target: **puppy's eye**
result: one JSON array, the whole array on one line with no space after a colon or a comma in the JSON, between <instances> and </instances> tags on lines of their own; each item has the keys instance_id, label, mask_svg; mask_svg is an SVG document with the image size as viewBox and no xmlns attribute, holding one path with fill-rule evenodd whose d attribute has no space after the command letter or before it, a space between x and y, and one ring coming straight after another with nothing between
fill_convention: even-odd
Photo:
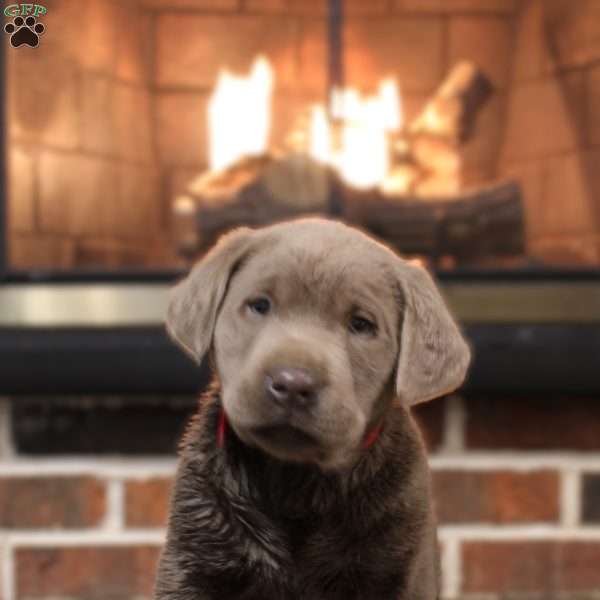
<instances>
[{"instance_id":1,"label":"puppy's eye","mask_svg":"<svg viewBox=\"0 0 600 600\"><path fill-rule=\"evenodd\" d=\"M360 316L355 315L350 318L349 328L350 332L355 334L370 335L375 335L377 328L376 324L368 319Z\"/></svg>"},{"instance_id":2,"label":"puppy's eye","mask_svg":"<svg viewBox=\"0 0 600 600\"><path fill-rule=\"evenodd\" d=\"M261 297L252 299L247 302L247 306L251 312L261 315L265 315L270 312L271 308L271 303L269 299L265 297Z\"/></svg>"}]
</instances>

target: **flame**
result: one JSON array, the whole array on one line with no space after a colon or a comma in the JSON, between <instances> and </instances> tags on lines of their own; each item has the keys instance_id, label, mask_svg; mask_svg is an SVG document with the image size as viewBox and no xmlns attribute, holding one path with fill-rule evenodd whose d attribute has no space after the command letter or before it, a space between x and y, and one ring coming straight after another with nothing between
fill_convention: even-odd
<instances>
[{"instance_id":1,"label":"flame","mask_svg":"<svg viewBox=\"0 0 600 600\"><path fill-rule=\"evenodd\" d=\"M310 156L319 162L328 163L330 159L332 151L331 146L331 136L329 124L325 110L322 105L313 106L310 139Z\"/></svg>"},{"instance_id":2,"label":"flame","mask_svg":"<svg viewBox=\"0 0 600 600\"><path fill-rule=\"evenodd\" d=\"M220 72L216 88L209 101L208 110L209 144L209 161L212 170L222 170L243 157L257 155L265 152L268 147L271 124L270 118L273 83L273 70L266 58L260 55L255 59L248 77L234 75L225 69Z\"/></svg>"},{"instance_id":3,"label":"flame","mask_svg":"<svg viewBox=\"0 0 600 600\"><path fill-rule=\"evenodd\" d=\"M335 123L330 121L323 105L314 106L311 115L309 153L312 158L335 168L349 184L362 188L384 185L390 171L390 133L399 130L403 124L402 108L397 83L392 78L381 80L375 95L363 96L354 88L333 91L331 99L331 112ZM248 76L238 76L225 69L220 72L216 88L209 101L208 113L210 169L220 172L245 157L259 155L267 151L271 126L271 104L274 81L273 69L265 57L259 56L255 60Z\"/></svg>"},{"instance_id":4,"label":"flame","mask_svg":"<svg viewBox=\"0 0 600 600\"><path fill-rule=\"evenodd\" d=\"M334 119L340 121L339 142L336 148L332 146L332 125L327 118L323 106L317 105L312 109L310 154L314 159L331 165L337 169L346 182L356 187L365 188L383 185L390 168L389 132L398 130L402 125L402 113L398 86L392 78L381 81L377 94L363 98L357 90L352 88L334 91L331 100L331 112Z\"/></svg>"},{"instance_id":5,"label":"flame","mask_svg":"<svg viewBox=\"0 0 600 600\"><path fill-rule=\"evenodd\" d=\"M390 131L395 131L401 128L403 119L401 101L398 86L393 78L389 78L380 82L379 89L379 98L381 105L385 126Z\"/></svg>"}]
</instances>

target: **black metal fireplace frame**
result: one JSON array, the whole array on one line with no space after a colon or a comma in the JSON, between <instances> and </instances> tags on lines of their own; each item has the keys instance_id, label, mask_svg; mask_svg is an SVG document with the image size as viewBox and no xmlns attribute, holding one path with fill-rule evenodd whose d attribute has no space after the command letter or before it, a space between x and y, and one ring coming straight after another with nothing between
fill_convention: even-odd
<instances>
[{"instance_id":1,"label":"black metal fireplace frame","mask_svg":"<svg viewBox=\"0 0 600 600\"><path fill-rule=\"evenodd\" d=\"M199 369L167 340L160 319L148 324L65 323L60 326L21 322L3 322L0 314L0 395L106 394L193 393L206 383L208 372L206 364ZM589 306L586 319L578 323L568 318L568 304L551 319L524 321L513 302L512 313L499 321L492 318L464 319L466 332L474 345L475 359L466 389L477 393L498 394L536 392L589 394L600 393L600 374L597 358L600 354L600 307ZM0 143L0 313L2 309L2 295L9 289L26 295L40 291L51 293L80 286L107 286L118 294L141 284L156 286L157 293L162 293L184 272L180 270L137 270L99 271L15 270L10 268L7 244L8 218L7 210L6 143ZM455 270L437 272L442 285L462 290L467 296L471 285L488 286L500 291L521 286L549 286L556 291L579 286L585 291L600 285L600 269L550 269L488 270L460 268ZM343 0L330 0L330 25L329 86L343 84L342 44L341 31ZM5 93L0 96L0 140L6 141ZM6 45L0 43L0 79L4 82Z\"/></svg>"}]
</instances>

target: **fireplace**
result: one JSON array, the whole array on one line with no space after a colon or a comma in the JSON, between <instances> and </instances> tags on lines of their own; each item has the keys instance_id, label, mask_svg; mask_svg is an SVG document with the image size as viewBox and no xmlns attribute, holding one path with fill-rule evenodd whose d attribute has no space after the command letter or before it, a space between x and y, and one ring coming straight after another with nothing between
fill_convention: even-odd
<instances>
[{"instance_id":1,"label":"fireplace","mask_svg":"<svg viewBox=\"0 0 600 600\"><path fill-rule=\"evenodd\" d=\"M309 212L337 216L374 232L406 254L422 256L443 272L459 267L482 269L587 269L599 266L600 211L597 169L599 70L589 63L595 40L575 39L573 12L557 1L546 3L488 0L346 2L267 0L142 0L124 5L101 0L80 4L67 0L54 0L38 18L45 26L38 48L6 46L7 183L5 241L5 271L78 274L181 269L225 229L243 223L258 224ZM249 183L223 186L223 171L263 181L259 158L280 161L272 177L281 197L270 206L269 198L243 193ZM259 123L262 109L268 110L261 143L242 149L239 159L211 166L211 144L233 145L247 125ZM267 84L261 100L239 84L242 75L252 79L252 65ZM208 123L218 95L225 103L225 129ZM225 79L238 82L237 106L218 85ZM382 152L374 173L359 173ZM354 148L343 145L354 135Z\"/></svg>"},{"instance_id":2,"label":"fireplace","mask_svg":"<svg viewBox=\"0 0 600 600\"><path fill-rule=\"evenodd\" d=\"M49 0L43 5L6 5L6 32L32 16L45 27L33 48L4 33L5 183L0 199L0 332L14 334L0 350L0 377L7 393L50 392L186 392L199 387L199 376L165 339L162 324L168 288L227 229L240 225L260 225L303 214L330 215L372 232L407 257L416 258L437 273L447 298L475 344L475 359L469 380L472 389L489 391L556 390L585 392L598 387L595 360L599 343L600 161L600 77L596 1L583 1L575 7L560 0L305 0L137 0L125 4L111 0ZM560 349L567 346L572 360L564 362ZM144 360L130 349L144 347Z\"/></svg>"}]
</instances>

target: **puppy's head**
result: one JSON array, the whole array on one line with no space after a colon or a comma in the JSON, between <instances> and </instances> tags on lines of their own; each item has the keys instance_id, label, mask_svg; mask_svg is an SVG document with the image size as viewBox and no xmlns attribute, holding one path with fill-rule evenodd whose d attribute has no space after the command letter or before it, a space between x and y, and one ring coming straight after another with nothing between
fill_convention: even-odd
<instances>
[{"instance_id":1,"label":"puppy's head","mask_svg":"<svg viewBox=\"0 0 600 600\"><path fill-rule=\"evenodd\" d=\"M324 468L342 468L355 460L367 432L380 421L393 395L408 406L451 392L463 382L469 361L469 350L430 276L420 267L413 266L361 232L336 222L316 218L284 223L258 230L240 229L226 235L173 291L166 325L171 336L198 361L212 347L222 387L222 397L228 421L241 439L283 460L313 462Z\"/></svg>"}]
</instances>

